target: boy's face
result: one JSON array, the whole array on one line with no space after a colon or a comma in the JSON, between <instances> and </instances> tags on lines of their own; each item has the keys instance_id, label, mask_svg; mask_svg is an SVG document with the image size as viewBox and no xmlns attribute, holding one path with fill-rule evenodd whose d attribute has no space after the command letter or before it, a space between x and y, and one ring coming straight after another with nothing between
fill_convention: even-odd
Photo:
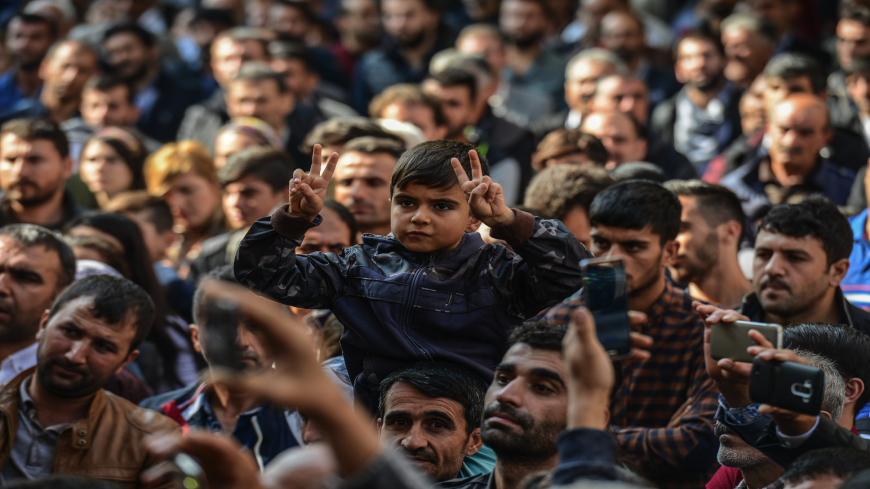
<instances>
[{"instance_id":1,"label":"boy's face","mask_svg":"<svg viewBox=\"0 0 870 489\"><path fill-rule=\"evenodd\" d=\"M473 219L463 191L458 184L445 189L437 189L414 183L410 183L403 188L395 190L391 200L391 230L400 243L413 252L436 253L450 250L458 246L463 235Z\"/></svg>"}]
</instances>

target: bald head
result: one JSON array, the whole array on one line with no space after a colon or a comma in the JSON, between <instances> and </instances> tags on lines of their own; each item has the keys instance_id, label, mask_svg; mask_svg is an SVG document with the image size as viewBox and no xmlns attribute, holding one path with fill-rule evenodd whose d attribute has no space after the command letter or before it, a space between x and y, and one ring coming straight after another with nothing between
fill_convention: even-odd
<instances>
[{"instance_id":1,"label":"bald head","mask_svg":"<svg viewBox=\"0 0 870 489\"><path fill-rule=\"evenodd\" d=\"M595 94L590 104L591 112L604 112L617 111L630 114L640 123L646 127L647 123L649 106L646 86L638 77L614 74L602 77L597 84Z\"/></svg>"},{"instance_id":2,"label":"bald head","mask_svg":"<svg viewBox=\"0 0 870 489\"><path fill-rule=\"evenodd\" d=\"M819 152L828 142L831 134L827 107L823 101L814 95L801 93L789 96L771 110L768 133L771 137L770 157L772 166L783 169L786 174L801 177L811 172L818 162Z\"/></svg>"},{"instance_id":3,"label":"bald head","mask_svg":"<svg viewBox=\"0 0 870 489\"><path fill-rule=\"evenodd\" d=\"M596 112L584 117L581 127L582 131L595 136L599 138L607 150L609 157L605 169L612 169L623 163L637 161L642 161L645 157L647 149L647 142L639 132L636 124L629 115L616 111Z\"/></svg>"}]
</instances>

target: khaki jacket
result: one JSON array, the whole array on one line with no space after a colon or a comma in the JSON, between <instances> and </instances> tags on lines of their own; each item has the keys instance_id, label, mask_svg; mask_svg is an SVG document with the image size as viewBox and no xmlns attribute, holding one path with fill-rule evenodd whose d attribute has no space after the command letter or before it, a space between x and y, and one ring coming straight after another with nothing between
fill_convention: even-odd
<instances>
[{"instance_id":1,"label":"khaki jacket","mask_svg":"<svg viewBox=\"0 0 870 489\"><path fill-rule=\"evenodd\" d=\"M139 476L142 471L157 462L146 452L142 442L146 435L162 432L180 432L178 425L167 417L150 410L139 408L128 401L101 389L94 398L86 418L79 419L62 432L58 441L54 463L53 474L72 475L105 480L126 488L139 488ZM35 367L21 373L0 389L0 469L5 466L10 456L17 431L19 417L20 383L35 371Z\"/></svg>"}]
</instances>

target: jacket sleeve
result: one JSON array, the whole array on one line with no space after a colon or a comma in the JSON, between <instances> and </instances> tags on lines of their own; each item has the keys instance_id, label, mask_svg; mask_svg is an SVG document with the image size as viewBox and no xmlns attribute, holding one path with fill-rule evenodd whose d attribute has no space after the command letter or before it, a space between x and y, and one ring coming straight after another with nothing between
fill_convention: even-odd
<instances>
[{"instance_id":1,"label":"jacket sleeve","mask_svg":"<svg viewBox=\"0 0 870 489\"><path fill-rule=\"evenodd\" d=\"M556 304L573 294L582 287L582 277L579 261L593 257L591 253L574 237L560 221L537 218L528 213L515 209L516 219L511 225L492 228L491 237L506 241L517 254L509 263L503 262L490 271L490 278L495 290L510 314L526 318L533 317L546 308Z\"/></svg>"},{"instance_id":2,"label":"jacket sleeve","mask_svg":"<svg viewBox=\"0 0 870 489\"><path fill-rule=\"evenodd\" d=\"M251 226L239 247L234 265L235 277L240 284L256 292L267 296L280 303L309 309L330 307L332 300L343 294L347 267L346 254L322 253L318 252L308 255L296 255L295 250L302 243L305 231L315 226L301 218L289 215L286 204L274 212L271 217L259 219Z\"/></svg>"},{"instance_id":3,"label":"jacket sleeve","mask_svg":"<svg viewBox=\"0 0 870 489\"><path fill-rule=\"evenodd\" d=\"M675 467L687 472L706 472L715 460L718 449L718 441L713 432L713 421L718 405L718 393L712 380L707 376L702 353L695 356L692 365L695 373L692 377L686 402L673 416L667 426L654 428L644 427L622 427L614 426L612 430L623 453L639 461L644 473L660 473L671 470Z\"/></svg>"},{"instance_id":4,"label":"jacket sleeve","mask_svg":"<svg viewBox=\"0 0 870 489\"><path fill-rule=\"evenodd\" d=\"M559 462L553 473L553 485L557 486L570 484L576 481L583 480L612 481L617 480L616 463L616 444L612 435L605 431L586 428L579 428L566 431L560 434L557 439L559 455Z\"/></svg>"},{"instance_id":5,"label":"jacket sleeve","mask_svg":"<svg viewBox=\"0 0 870 489\"><path fill-rule=\"evenodd\" d=\"M796 447L788 447L782 444L777 436L775 424L771 421L762 435L752 445L779 465L786 468L798 457L810 451L825 448L848 448L870 452L870 441L854 434L849 430L838 425L831 419L825 416L820 416L819 424L807 440Z\"/></svg>"}]
</instances>

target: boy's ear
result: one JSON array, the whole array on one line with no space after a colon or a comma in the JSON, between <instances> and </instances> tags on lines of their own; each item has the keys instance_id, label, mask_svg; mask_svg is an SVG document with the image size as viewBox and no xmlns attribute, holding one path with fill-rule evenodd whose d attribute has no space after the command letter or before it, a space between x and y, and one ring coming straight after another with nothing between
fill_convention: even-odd
<instances>
[{"instance_id":1,"label":"boy's ear","mask_svg":"<svg viewBox=\"0 0 870 489\"><path fill-rule=\"evenodd\" d=\"M476 232L480 227L482 223L481 221L473 216L470 216L466 227L464 233L471 233Z\"/></svg>"}]
</instances>

